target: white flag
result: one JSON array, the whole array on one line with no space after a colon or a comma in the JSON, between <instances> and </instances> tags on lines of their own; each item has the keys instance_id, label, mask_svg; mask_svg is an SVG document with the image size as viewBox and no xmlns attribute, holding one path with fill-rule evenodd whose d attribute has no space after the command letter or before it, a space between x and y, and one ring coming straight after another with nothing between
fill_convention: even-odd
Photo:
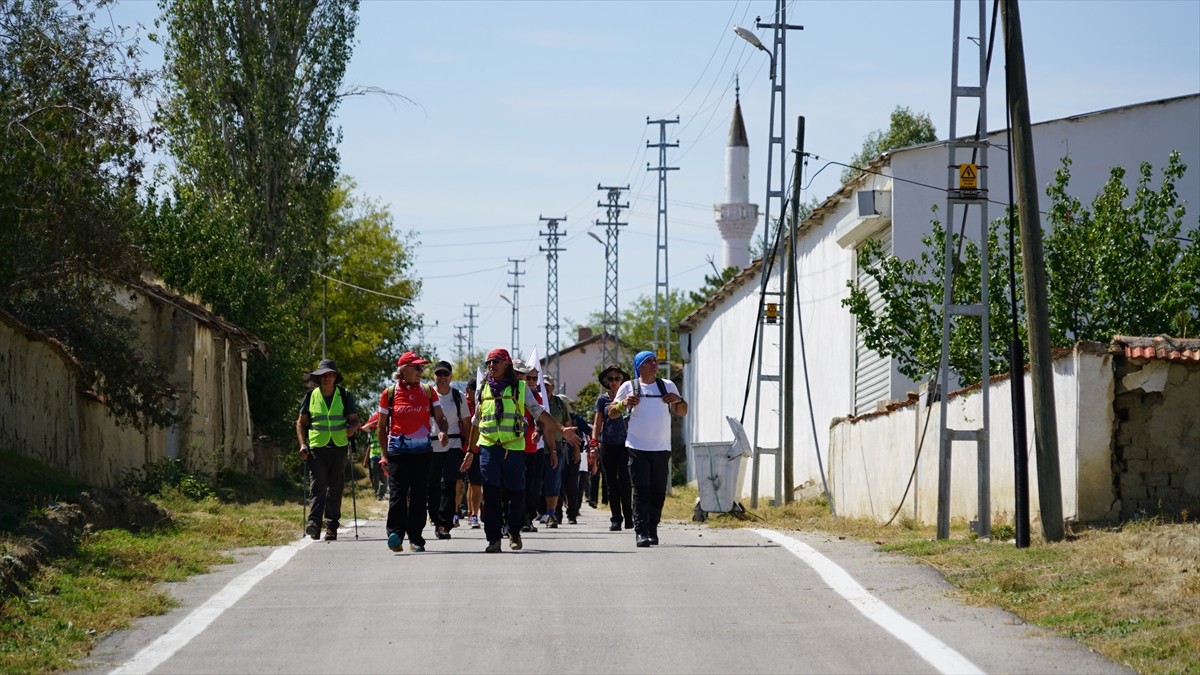
<instances>
[{"instance_id":1,"label":"white flag","mask_svg":"<svg viewBox=\"0 0 1200 675\"><path fill-rule=\"evenodd\" d=\"M549 411L549 404L543 375L537 347L535 346L532 350L526 363L538 372L538 385L537 389L544 407ZM539 449L544 448L544 441L540 436L537 445Z\"/></svg>"}]
</instances>

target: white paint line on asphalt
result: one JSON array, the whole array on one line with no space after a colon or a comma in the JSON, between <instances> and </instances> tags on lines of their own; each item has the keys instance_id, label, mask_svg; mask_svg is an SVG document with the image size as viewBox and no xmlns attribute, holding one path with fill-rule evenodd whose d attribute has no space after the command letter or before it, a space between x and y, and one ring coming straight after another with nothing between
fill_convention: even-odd
<instances>
[{"instance_id":1,"label":"white paint line on asphalt","mask_svg":"<svg viewBox=\"0 0 1200 675\"><path fill-rule=\"evenodd\" d=\"M944 643L867 591L847 572L831 560L803 542L769 529L753 529L756 533L779 544L797 556L815 571L829 587L843 597L863 615L906 644L941 673L967 673L980 674L984 672L952 648Z\"/></svg>"},{"instance_id":2,"label":"white paint line on asphalt","mask_svg":"<svg viewBox=\"0 0 1200 675\"><path fill-rule=\"evenodd\" d=\"M255 585L264 578L284 565L299 551L314 542L306 536L297 541L276 550L265 560L232 580L221 590L159 638L139 651L134 657L111 672L112 674L149 673L166 661L180 649L202 632L227 609L231 607Z\"/></svg>"}]
</instances>

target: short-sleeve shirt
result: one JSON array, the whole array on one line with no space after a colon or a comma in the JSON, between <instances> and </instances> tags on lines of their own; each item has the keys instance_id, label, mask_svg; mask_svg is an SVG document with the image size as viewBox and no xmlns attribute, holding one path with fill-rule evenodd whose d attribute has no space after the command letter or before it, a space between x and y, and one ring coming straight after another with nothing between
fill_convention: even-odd
<instances>
[{"instance_id":1,"label":"short-sleeve shirt","mask_svg":"<svg viewBox=\"0 0 1200 675\"><path fill-rule=\"evenodd\" d=\"M436 391L423 383L413 385L397 382L394 388L390 387L381 392L379 411L381 417L380 424L387 424L389 435L388 452L393 453L406 450L430 451L430 418L433 413L433 408L441 406Z\"/></svg>"},{"instance_id":2,"label":"short-sleeve shirt","mask_svg":"<svg viewBox=\"0 0 1200 675\"><path fill-rule=\"evenodd\" d=\"M671 416L669 408L663 401L656 382L642 383L639 378L622 383L616 394L616 401L622 401L638 388L640 399L639 404L631 409L627 428L626 447L644 451L671 451ZM673 382L669 380L663 380L665 392L678 395L678 391Z\"/></svg>"},{"instance_id":3,"label":"short-sleeve shirt","mask_svg":"<svg viewBox=\"0 0 1200 675\"><path fill-rule=\"evenodd\" d=\"M602 422L602 428L599 440L602 444L623 446L626 440L627 428L626 419L622 417L615 419L609 418L607 414L607 407L613 402L611 397L606 391L598 397L595 406L595 411L600 413Z\"/></svg>"},{"instance_id":4,"label":"short-sleeve shirt","mask_svg":"<svg viewBox=\"0 0 1200 675\"><path fill-rule=\"evenodd\" d=\"M462 423L461 418L469 419L471 414L466 401L466 397L452 388L447 394L438 396L446 419L448 440L447 446L443 447L435 439L431 439L434 452L443 452L453 449L461 449L463 445ZM455 399L457 395L459 402L456 407ZM432 425L430 429L432 434L434 428Z\"/></svg>"}]
</instances>

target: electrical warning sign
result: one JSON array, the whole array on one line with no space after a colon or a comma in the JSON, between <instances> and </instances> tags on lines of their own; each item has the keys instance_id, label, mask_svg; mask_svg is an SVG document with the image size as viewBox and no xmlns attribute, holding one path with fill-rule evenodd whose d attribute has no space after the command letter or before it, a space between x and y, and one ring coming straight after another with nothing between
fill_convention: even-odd
<instances>
[{"instance_id":1,"label":"electrical warning sign","mask_svg":"<svg viewBox=\"0 0 1200 675\"><path fill-rule=\"evenodd\" d=\"M978 190L978 165L973 164L959 164L959 190Z\"/></svg>"}]
</instances>

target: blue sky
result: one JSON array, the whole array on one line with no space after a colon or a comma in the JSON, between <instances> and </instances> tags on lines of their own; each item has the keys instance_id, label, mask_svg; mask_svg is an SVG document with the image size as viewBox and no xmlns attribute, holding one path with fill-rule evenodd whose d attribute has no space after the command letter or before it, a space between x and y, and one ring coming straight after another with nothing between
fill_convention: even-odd
<instances>
[{"instance_id":1,"label":"blue sky","mask_svg":"<svg viewBox=\"0 0 1200 675\"><path fill-rule=\"evenodd\" d=\"M415 105L373 97L349 98L340 108L342 169L365 195L389 205L399 230L417 232L416 272L427 281L418 308L429 324L424 342L436 346L440 359L454 356L454 326L467 324L465 303L478 304L474 342L478 350L510 342L509 259L522 258L521 353L545 344L547 265L537 216L567 216L559 263L560 346L575 342L567 325L603 308L604 248L585 234L604 215L596 185L632 185L620 246L621 305L653 290L657 181L645 168L656 161L657 126L647 127L646 118L681 118L667 133L680 147L669 151L668 205L671 287L694 291L722 254L711 207L722 200L724 145L734 98L734 74L740 74L742 103L751 147L751 199L763 204L769 107L768 58L732 34L733 23L753 28L756 15L769 21L774 0L615 2L391 2L364 0L347 84L376 86L402 94ZM789 34L786 79L789 148L795 137L795 116L806 117L806 151L820 156L805 169L802 200L823 199L837 189L841 168L826 161L848 162L869 132L886 127L891 110L899 104L930 115L941 139L948 133L953 6L952 2L791 2L787 22L805 27ZM1027 0L1021 6L1033 122L1200 91L1200 0L1154 2ZM989 89L989 128L1004 128L1003 57L999 33ZM157 11L153 2L124 0L112 13L118 23L151 22ZM975 26L974 3L964 3L965 23ZM1200 158L1183 159L1200 170ZM769 46L769 31L756 31Z\"/></svg>"}]
</instances>

